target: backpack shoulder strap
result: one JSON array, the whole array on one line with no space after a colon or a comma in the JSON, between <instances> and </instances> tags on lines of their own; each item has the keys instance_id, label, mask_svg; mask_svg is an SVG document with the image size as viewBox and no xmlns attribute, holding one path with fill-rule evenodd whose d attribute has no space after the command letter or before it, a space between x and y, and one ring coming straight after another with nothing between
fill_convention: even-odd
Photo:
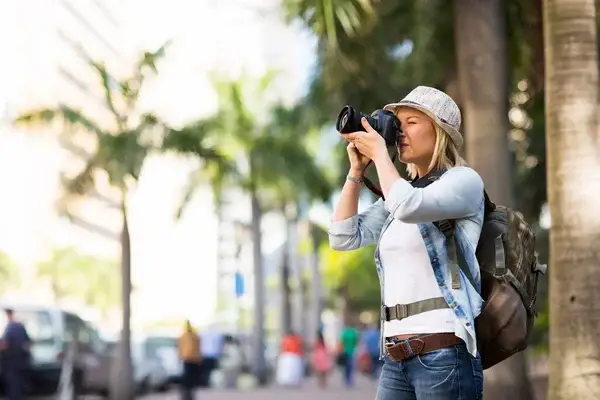
<instances>
[{"instance_id":1,"label":"backpack shoulder strap","mask_svg":"<svg viewBox=\"0 0 600 400\"><path fill-rule=\"evenodd\" d=\"M452 281L452 289L460 289L460 275L459 271L460 269L474 288L478 288L465 260L464 256L461 251L456 241L455 232L455 220L440 220L432 223L445 235L446 239L448 260ZM484 216L495 210L496 206L490 199L486 191L484 189Z\"/></svg>"}]
</instances>

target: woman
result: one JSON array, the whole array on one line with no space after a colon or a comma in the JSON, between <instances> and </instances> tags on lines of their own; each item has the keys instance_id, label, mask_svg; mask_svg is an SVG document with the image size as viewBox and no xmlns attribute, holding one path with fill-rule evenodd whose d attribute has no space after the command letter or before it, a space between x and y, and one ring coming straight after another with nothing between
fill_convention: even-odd
<instances>
[{"instance_id":1,"label":"woman","mask_svg":"<svg viewBox=\"0 0 600 400\"><path fill-rule=\"evenodd\" d=\"M385 356L376 400L431 399L482 399L483 375L475 337L474 320L481 310L482 298L462 273L452 274L447 261L445 237L434 222L453 220L456 243L464 258L475 285L480 286L480 271L474 252L480 235L484 210L483 182L475 171L465 166L459 152L463 139L460 131L461 117L459 108L449 96L437 89L421 86L415 89L400 102L387 105L384 109L393 111L400 122L402 131L396 147L400 161L406 164L411 181L401 178L390 157L383 139L363 118L364 131L343 135L344 139L350 142L347 149L351 167L334 214L329 233L331 247L337 250L353 250L376 242L375 259L381 284L382 306L382 352ZM357 210L362 170L370 159L375 165L384 197L358 215ZM435 174L440 177L428 186L422 184Z\"/></svg>"},{"instance_id":2,"label":"woman","mask_svg":"<svg viewBox=\"0 0 600 400\"><path fill-rule=\"evenodd\" d=\"M312 365L316 375L319 387L324 388L327 386L327 378L333 367L333 363L329 352L326 345L323 337L322 332L318 332L317 340L313 348L312 355Z\"/></svg>"}]
</instances>

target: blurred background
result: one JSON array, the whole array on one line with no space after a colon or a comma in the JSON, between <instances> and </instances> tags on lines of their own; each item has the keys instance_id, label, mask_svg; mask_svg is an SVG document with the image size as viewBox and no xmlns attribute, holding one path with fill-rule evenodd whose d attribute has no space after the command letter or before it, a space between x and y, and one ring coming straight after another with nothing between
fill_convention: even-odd
<instances>
[{"instance_id":1,"label":"blurred background","mask_svg":"<svg viewBox=\"0 0 600 400\"><path fill-rule=\"evenodd\" d=\"M0 2L0 37L5 61L0 64L0 179L4 188L0 197L0 304L15 309L35 342L37 361L62 360L61 331L86 335L92 353L99 358L118 342L132 337L132 346L175 348L186 319L198 329L238 337L248 358L248 369L264 384L275 363L283 333L296 331L309 347L322 328L326 342L335 347L342 328L378 321L379 286L370 247L344 254L328 249L326 229L349 164L334 128L336 115L346 103L366 113L402 97L418 84L433 86L448 92L462 108L467 160L482 176L492 200L518 208L535 228L540 259L548 260L550 216L547 203L544 92L543 1L413 0L409 1L329 0L7 0ZM490 398L544 398L549 324L546 280L542 281L538 297L538 315L531 349L490 375ZM167 371L170 354L152 371L134 378L140 380ZM374 384L365 381L360 388L363 398L374 396ZM594 1L573 1L584 7L595 18ZM361 210L375 199L365 190Z\"/></svg>"}]
</instances>

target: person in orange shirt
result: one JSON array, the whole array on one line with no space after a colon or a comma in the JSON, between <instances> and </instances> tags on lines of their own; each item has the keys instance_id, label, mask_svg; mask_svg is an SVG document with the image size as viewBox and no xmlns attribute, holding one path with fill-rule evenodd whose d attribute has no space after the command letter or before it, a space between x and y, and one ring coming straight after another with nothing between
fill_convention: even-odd
<instances>
[{"instance_id":1,"label":"person in orange shirt","mask_svg":"<svg viewBox=\"0 0 600 400\"><path fill-rule=\"evenodd\" d=\"M299 386L301 383L304 376L304 359L303 341L301 337L293 332L290 332L281 339L281 350L277 367L277 381L280 385L287 386Z\"/></svg>"},{"instance_id":2,"label":"person in orange shirt","mask_svg":"<svg viewBox=\"0 0 600 400\"><path fill-rule=\"evenodd\" d=\"M196 387L200 377L200 368L202 359L200 351L200 340L199 336L189 321L185 321L184 330L178 341L178 352L180 360L183 362L183 375L181 380L182 396L182 400L193 400L193 389Z\"/></svg>"}]
</instances>

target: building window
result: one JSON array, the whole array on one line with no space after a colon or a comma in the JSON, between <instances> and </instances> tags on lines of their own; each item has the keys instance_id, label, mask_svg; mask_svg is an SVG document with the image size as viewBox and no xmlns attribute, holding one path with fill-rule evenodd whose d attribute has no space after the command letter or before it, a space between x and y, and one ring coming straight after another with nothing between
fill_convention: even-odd
<instances>
[{"instance_id":1,"label":"building window","mask_svg":"<svg viewBox=\"0 0 600 400\"><path fill-rule=\"evenodd\" d=\"M94 28L92 23L83 16L70 4L65 0L61 0L61 2L66 9L84 26L95 36L114 54L119 57L120 55L118 51L96 30Z\"/></svg>"}]
</instances>

